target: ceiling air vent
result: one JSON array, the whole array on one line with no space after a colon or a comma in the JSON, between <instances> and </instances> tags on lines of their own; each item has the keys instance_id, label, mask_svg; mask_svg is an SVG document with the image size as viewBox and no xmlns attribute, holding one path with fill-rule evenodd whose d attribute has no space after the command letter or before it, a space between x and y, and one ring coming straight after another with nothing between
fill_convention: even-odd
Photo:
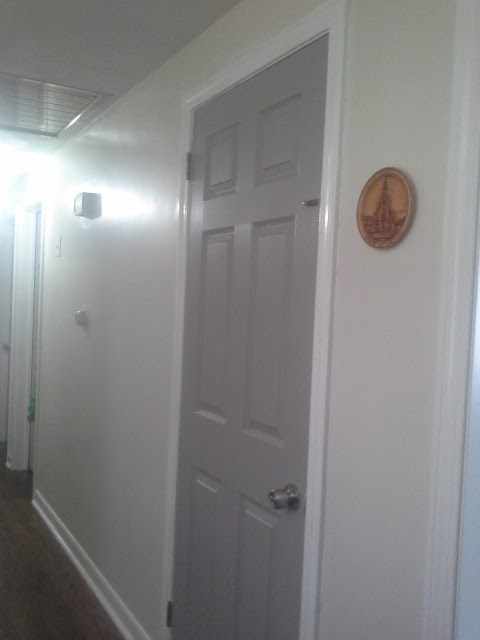
<instances>
[{"instance_id":1,"label":"ceiling air vent","mask_svg":"<svg viewBox=\"0 0 480 640\"><path fill-rule=\"evenodd\" d=\"M24 133L56 138L80 120L85 124L97 109L105 96L101 94L28 79L0 73L0 129Z\"/></svg>"}]
</instances>

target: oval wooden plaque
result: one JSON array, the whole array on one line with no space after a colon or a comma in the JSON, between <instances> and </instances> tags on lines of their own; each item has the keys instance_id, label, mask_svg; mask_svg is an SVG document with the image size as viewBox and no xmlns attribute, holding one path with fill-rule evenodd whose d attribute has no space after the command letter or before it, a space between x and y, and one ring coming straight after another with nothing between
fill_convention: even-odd
<instances>
[{"instance_id":1,"label":"oval wooden plaque","mask_svg":"<svg viewBox=\"0 0 480 640\"><path fill-rule=\"evenodd\" d=\"M394 246L405 234L410 224L412 213L412 196L409 182L405 175L397 169L389 167L376 172L366 183L359 198L357 209L357 222L360 233L365 242L374 248L385 249Z\"/></svg>"}]
</instances>

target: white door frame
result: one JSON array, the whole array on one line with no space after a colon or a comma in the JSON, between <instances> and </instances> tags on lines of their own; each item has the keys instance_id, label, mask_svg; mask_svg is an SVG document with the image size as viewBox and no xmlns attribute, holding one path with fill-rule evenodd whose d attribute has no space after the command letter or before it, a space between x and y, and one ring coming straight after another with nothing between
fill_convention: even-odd
<instances>
[{"instance_id":1,"label":"white door frame","mask_svg":"<svg viewBox=\"0 0 480 640\"><path fill-rule=\"evenodd\" d=\"M8 269L7 280L7 289L5 292L9 298L1 303L4 304L3 313L3 319L7 321L8 326L5 326L1 336L1 340L4 346L0 345L0 350L4 352L0 354L0 358L9 358L4 364L5 368L2 375L5 374L5 386L2 390L5 403L1 409L2 413L0 417L2 424L0 428L0 441L5 441L7 437L8 403L8 393L9 395L8 383L10 367L10 363L11 321L11 307L12 289L13 267L13 253L14 231L15 228L13 215L8 214L4 214L4 218L0 223L4 231L2 234L10 245L6 253L1 257L4 261L5 255L9 257L8 264Z\"/></svg>"},{"instance_id":2,"label":"white door frame","mask_svg":"<svg viewBox=\"0 0 480 640\"><path fill-rule=\"evenodd\" d=\"M423 640L453 640L456 636L457 580L464 468L464 447L469 414L474 319L478 262L477 258L480 245L479 214L480 168L480 4L477 0L457 0L451 117L442 264L442 283L440 307L439 374L431 476L430 519L425 584L424 629Z\"/></svg>"},{"instance_id":3,"label":"white door frame","mask_svg":"<svg viewBox=\"0 0 480 640\"><path fill-rule=\"evenodd\" d=\"M185 159L191 144L194 110L209 100L250 77L322 35L329 34L328 68L319 234L311 401L307 482L307 495L322 496L319 500L310 500L306 515L300 631L300 640L311 640L315 637L319 608L320 572L325 490L323 480L325 451L324 446L328 420L327 403L330 379L330 351L333 299L333 286L342 138L343 103L348 0L330 0L292 24L272 39L241 57L238 62L182 100L181 153ZM181 382L186 266L186 246L190 201L189 184L182 180L178 202L179 220L179 247L177 265L178 274L176 296L172 406L168 460L166 531L164 547L164 578L162 586L162 602L166 605L172 594L175 523L175 504L181 395Z\"/></svg>"},{"instance_id":4,"label":"white door frame","mask_svg":"<svg viewBox=\"0 0 480 640\"><path fill-rule=\"evenodd\" d=\"M24 209L18 207L15 213L14 251L12 293L10 366L9 375L9 405L7 428L7 466L14 470L28 470L30 428L27 419L27 411L31 388L31 378L35 268L35 244L38 204Z\"/></svg>"}]
</instances>

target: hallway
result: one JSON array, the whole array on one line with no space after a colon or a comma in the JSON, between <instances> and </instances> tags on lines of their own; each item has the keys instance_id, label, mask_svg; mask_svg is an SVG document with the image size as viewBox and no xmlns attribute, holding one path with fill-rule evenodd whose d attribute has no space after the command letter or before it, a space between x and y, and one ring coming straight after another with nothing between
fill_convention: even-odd
<instances>
[{"instance_id":1,"label":"hallway","mask_svg":"<svg viewBox=\"0 0 480 640\"><path fill-rule=\"evenodd\" d=\"M6 469L5 464L6 456L5 443L0 443L0 640L121 640L120 634L31 505L32 477L31 472L13 472Z\"/></svg>"}]
</instances>

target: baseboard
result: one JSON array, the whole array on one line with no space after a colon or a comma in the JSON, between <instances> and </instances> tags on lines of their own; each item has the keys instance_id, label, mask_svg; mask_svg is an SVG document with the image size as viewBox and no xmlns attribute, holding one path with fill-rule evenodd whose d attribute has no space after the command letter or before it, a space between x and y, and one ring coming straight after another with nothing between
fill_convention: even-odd
<instances>
[{"instance_id":1,"label":"baseboard","mask_svg":"<svg viewBox=\"0 0 480 640\"><path fill-rule=\"evenodd\" d=\"M72 562L76 567L123 636L127 640L151 640L150 637L86 552L64 524L38 490L35 490L32 504L54 536L63 548Z\"/></svg>"}]
</instances>

